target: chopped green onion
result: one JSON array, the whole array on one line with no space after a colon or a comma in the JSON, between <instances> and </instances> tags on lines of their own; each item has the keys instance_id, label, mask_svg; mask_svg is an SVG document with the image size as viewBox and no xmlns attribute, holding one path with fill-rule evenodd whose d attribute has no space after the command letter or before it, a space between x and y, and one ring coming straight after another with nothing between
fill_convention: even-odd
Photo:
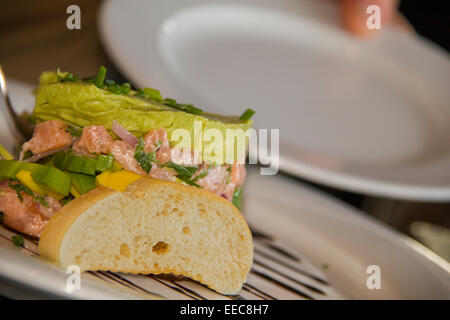
<instances>
[{"instance_id":1,"label":"chopped green onion","mask_svg":"<svg viewBox=\"0 0 450 320\"><path fill-rule=\"evenodd\" d=\"M242 197L243 191L242 193L243 189L241 188L236 188L234 194L233 193L232 204L239 210L241 210Z\"/></svg>"},{"instance_id":2,"label":"chopped green onion","mask_svg":"<svg viewBox=\"0 0 450 320\"><path fill-rule=\"evenodd\" d=\"M158 90L151 88L144 88L143 91L148 98L156 101L161 102L162 101L162 97L160 92Z\"/></svg>"},{"instance_id":3,"label":"chopped green onion","mask_svg":"<svg viewBox=\"0 0 450 320\"><path fill-rule=\"evenodd\" d=\"M246 121L250 120L255 113L255 111L249 108L241 115L240 120L242 121Z\"/></svg>"},{"instance_id":4,"label":"chopped green onion","mask_svg":"<svg viewBox=\"0 0 450 320\"><path fill-rule=\"evenodd\" d=\"M181 108L182 110L187 112L188 113L196 115L201 115L203 114L203 110L195 107L191 104L184 104L186 105L181 105Z\"/></svg>"},{"instance_id":5,"label":"chopped green onion","mask_svg":"<svg viewBox=\"0 0 450 320\"><path fill-rule=\"evenodd\" d=\"M82 78L82 81L85 82L95 83L95 81L97 77L98 76L92 76L88 77Z\"/></svg>"},{"instance_id":6,"label":"chopped green onion","mask_svg":"<svg viewBox=\"0 0 450 320\"><path fill-rule=\"evenodd\" d=\"M196 115L201 115L203 114L203 110L195 107L191 104L180 104L176 102L176 100L169 98L167 98L162 101L162 102L168 106L172 107L172 108Z\"/></svg>"},{"instance_id":7,"label":"chopped green onion","mask_svg":"<svg viewBox=\"0 0 450 320\"><path fill-rule=\"evenodd\" d=\"M131 88L131 87L130 83L123 83L121 86L121 92L125 94L128 94L130 92Z\"/></svg>"},{"instance_id":8,"label":"chopped green onion","mask_svg":"<svg viewBox=\"0 0 450 320\"><path fill-rule=\"evenodd\" d=\"M145 93L142 88L138 88L136 93L134 95L141 98L145 98L147 97Z\"/></svg>"},{"instance_id":9,"label":"chopped green onion","mask_svg":"<svg viewBox=\"0 0 450 320\"><path fill-rule=\"evenodd\" d=\"M17 235L13 235L15 236L12 236L12 240L13 244L17 247L22 247L24 243L24 241L23 237Z\"/></svg>"},{"instance_id":10,"label":"chopped green onion","mask_svg":"<svg viewBox=\"0 0 450 320\"><path fill-rule=\"evenodd\" d=\"M207 176L210 170L211 166L210 164L207 169L202 172L193 179L192 178L192 182L193 180L194 182L203 178Z\"/></svg>"},{"instance_id":11,"label":"chopped green onion","mask_svg":"<svg viewBox=\"0 0 450 320\"><path fill-rule=\"evenodd\" d=\"M102 88L103 86L106 75L106 71L107 71L105 67L104 66L100 66L100 68L99 68L95 82L95 84L98 88Z\"/></svg>"},{"instance_id":12,"label":"chopped green onion","mask_svg":"<svg viewBox=\"0 0 450 320\"><path fill-rule=\"evenodd\" d=\"M121 92L121 88L118 84L115 83L108 85L107 90L115 94L120 94Z\"/></svg>"}]
</instances>

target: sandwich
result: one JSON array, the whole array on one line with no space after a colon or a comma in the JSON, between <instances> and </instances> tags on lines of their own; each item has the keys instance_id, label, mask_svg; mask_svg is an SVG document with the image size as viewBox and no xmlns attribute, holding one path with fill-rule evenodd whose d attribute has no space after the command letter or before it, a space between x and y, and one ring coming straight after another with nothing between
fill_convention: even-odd
<instances>
[{"instance_id":1,"label":"sandwich","mask_svg":"<svg viewBox=\"0 0 450 320\"><path fill-rule=\"evenodd\" d=\"M171 274L191 278L222 294L235 294L240 290L252 265L253 249L251 233L240 209L245 176L246 132L252 125L253 110L248 109L239 117L226 117L208 113L190 104L179 103L174 99L162 97L159 91L151 88L132 89L128 83L120 84L106 78L106 68L100 67L96 76L82 79L72 73L62 72L44 72L35 91L36 101L33 113L26 117L35 124L33 137L21 146L16 159L0 147L0 209L3 224L25 235L39 238L39 252L42 257L64 268L75 264L83 271L109 271L139 274Z\"/></svg>"}]
</instances>

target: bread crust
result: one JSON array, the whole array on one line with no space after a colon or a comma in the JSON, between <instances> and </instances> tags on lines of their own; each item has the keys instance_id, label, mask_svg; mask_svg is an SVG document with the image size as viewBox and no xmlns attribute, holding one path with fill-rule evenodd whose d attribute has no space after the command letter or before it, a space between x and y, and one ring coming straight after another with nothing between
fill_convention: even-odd
<instances>
[{"instance_id":1,"label":"bread crust","mask_svg":"<svg viewBox=\"0 0 450 320\"><path fill-rule=\"evenodd\" d=\"M63 207L51 217L48 224L41 235L38 246L39 248L39 253L42 258L60 265L59 252L61 242L64 235L67 230L77 218L95 203L113 194L119 192L115 190L101 186L100 186L73 200Z\"/></svg>"}]
</instances>

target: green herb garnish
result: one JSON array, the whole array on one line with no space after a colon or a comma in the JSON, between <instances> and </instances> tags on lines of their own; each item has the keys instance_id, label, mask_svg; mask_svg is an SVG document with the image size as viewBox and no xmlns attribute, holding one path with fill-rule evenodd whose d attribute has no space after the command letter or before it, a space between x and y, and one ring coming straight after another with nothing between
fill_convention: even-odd
<instances>
[{"instance_id":1,"label":"green herb garnish","mask_svg":"<svg viewBox=\"0 0 450 320\"><path fill-rule=\"evenodd\" d=\"M142 168L146 173L149 173L152 167L152 163L154 163L159 164L159 163L156 157L156 152L154 152L146 153L144 149L144 142L142 136L138 141L135 152L134 157Z\"/></svg>"},{"instance_id":2,"label":"green herb garnish","mask_svg":"<svg viewBox=\"0 0 450 320\"><path fill-rule=\"evenodd\" d=\"M74 199L72 195L70 195L66 197L62 199L61 199L60 203L63 207L64 206Z\"/></svg>"},{"instance_id":3,"label":"green herb garnish","mask_svg":"<svg viewBox=\"0 0 450 320\"><path fill-rule=\"evenodd\" d=\"M211 166L210 164L207 169L203 171L193 179L192 178L192 182L193 180L194 182L199 180L207 176L210 170Z\"/></svg>"},{"instance_id":4,"label":"green herb garnish","mask_svg":"<svg viewBox=\"0 0 450 320\"><path fill-rule=\"evenodd\" d=\"M23 237L17 235L13 235L15 236L12 236L12 240L13 244L17 247L22 247L24 243L24 241Z\"/></svg>"},{"instance_id":5,"label":"green herb garnish","mask_svg":"<svg viewBox=\"0 0 450 320\"><path fill-rule=\"evenodd\" d=\"M131 87L130 83L124 83L120 85L121 89L121 92L124 94L128 94L130 92L131 88Z\"/></svg>"},{"instance_id":6,"label":"green herb garnish","mask_svg":"<svg viewBox=\"0 0 450 320\"><path fill-rule=\"evenodd\" d=\"M195 182L192 178L192 177L198 169L197 167L193 166L183 166L172 162L168 162L164 164L164 167L167 167L173 169L177 174L177 178L178 178L189 185L194 186L201 188L201 186L196 183Z\"/></svg>"},{"instance_id":7,"label":"green herb garnish","mask_svg":"<svg viewBox=\"0 0 450 320\"><path fill-rule=\"evenodd\" d=\"M82 129L77 127L71 126L69 125L66 130L66 132L69 132L72 136L76 136L78 137L82 135Z\"/></svg>"},{"instance_id":8,"label":"green herb garnish","mask_svg":"<svg viewBox=\"0 0 450 320\"><path fill-rule=\"evenodd\" d=\"M151 88L144 88L143 91L146 96L150 99L154 100L158 102L162 102L163 99L162 98L161 94L158 90Z\"/></svg>"},{"instance_id":9,"label":"green herb garnish","mask_svg":"<svg viewBox=\"0 0 450 320\"><path fill-rule=\"evenodd\" d=\"M21 194L21 192L23 192L31 196L35 202L37 202L45 206L46 207L48 207L48 204L43 196L36 196L33 191L29 188L23 185L18 183L14 184L9 181L8 186L12 189L16 191L16 194L20 201L21 202L23 202L23 198Z\"/></svg>"},{"instance_id":10,"label":"green herb garnish","mask_svg":"<svg viewBox=\"0 0 450 320\"><path fill-rule=\"evenodd\" d=\"M243 193L243 189L241 188L236 188L234 192L232 200L232 204L239 210L241 210L242 197Z\"/></svg>"},{"instance_id":11,"label":"green herb garnish","mask_svg":"<svg viewBox=\"0 0 450 320\"><path fill-rule=\"evenodd\" d=\"M120 86L118 84L114 83L112 84L111 84L107 86L107 90L115 94L121 94L122 91Z\"/></svg>"},{"instance_id":12,"label":"green herb garnish","mask_svg":"<svg viewBox=\"0 0 450 320\"><path fill-rule=\"evenodd\" d=\"M175 99L167 98L161 101L166 105L175 109L183 111L196 115L201 115L203 114L203 110L195 107L191 104L179 104Z\"/></svg>"},{"instance_id":13,"label":"green herb garnish","mask_svg":"<svg viewBox=\"0 0 450 320\"><path fill-rule=\"evenodd\" d=\"M95 84L98 88L102 88L105 80L106 72L106 68L104 66L100 66L99 70L98 71L97 76L95 80Z\"/></svg>"},{"instance_id":14,"label":"green herb garnish","mask_svg":"<svg viewBox=\"0 0 450 320\"><path fill-rule=\"evenodd\" d=\"M246 121L250 120L255 113L255 111L249 108L241 115L240 120L242 121Z\"/></svg>"},{"instance_id":15,"label":"green herb garnish","mask_svg":"<svg viewBox=\"0 0 450 320\"><path fill-rule=\"evenodd\" d=\"M143 90L144 89L138 88L136 93L134 95L141 98L145 98L147 97Z\"/></svg>"}]
</instances>

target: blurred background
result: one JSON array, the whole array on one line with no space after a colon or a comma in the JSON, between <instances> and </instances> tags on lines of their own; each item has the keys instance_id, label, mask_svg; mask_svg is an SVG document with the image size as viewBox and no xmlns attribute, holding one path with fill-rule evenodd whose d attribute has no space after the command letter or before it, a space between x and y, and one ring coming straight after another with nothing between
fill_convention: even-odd
<instances>
[{"instance_id":1,"label":"blurred background","mask_svg":"<svg viewBox=\"0 0 450 320\"><path fill-rule=\"evenodd\" d=\"M99 38L97 17L101 0L65 1L37 0L19 0L17 1L4 1L2 5L0 23L0 61L8 77L35 84L42 70L59 68L76 72L82 76L87 76L95 73L99 65L105 65L108 70L108 76L117 81L128 81L110 60L108 52L103 49ZM395 200L347 192L311 183L309 184L360 209L398 230L415 238L450 262L450 203L431 203ZM409 23L413 30L441 47L448 52L450 48L450 20L448 14L448 1L419 1L407 0L400 3L399 10ZM76 3L82 10L82 30L68 31L65 22L67 18L66 7Z\"/></svg>"}]
</instances>

